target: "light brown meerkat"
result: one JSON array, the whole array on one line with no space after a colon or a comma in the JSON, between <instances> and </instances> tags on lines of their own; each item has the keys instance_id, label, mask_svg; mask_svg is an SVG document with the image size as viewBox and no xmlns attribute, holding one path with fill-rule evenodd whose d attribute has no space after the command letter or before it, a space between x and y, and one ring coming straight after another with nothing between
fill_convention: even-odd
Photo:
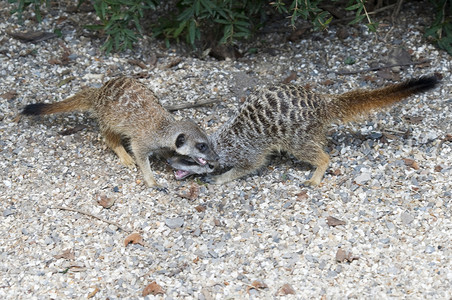
<instances>
[{"instance_id":1,"label":"light brown meerkat","mask_svg":"<svg viewBox=\"0 0 452 300\"><path fill-rule=\"evenodd\" d=\"M189 157L200 164L215 163L218 157L212 148L207 136L203 130L191 120L178 120L162 106L152 91L136 79L128 77L119 77L106 82L101 88L87 88L60 102L50 104L44 103L38 103L27 105L22 112L23 115L43 115L75 111L90 111L98 121L101 133L106 143L118 156L125 166L134 167L134 160L143 173L145 183L150 187L159 187L151 171L149 160L149 155L162 150L174 151L175 153ZM124 138L129 139L131 151L135 159L131 157L122 144Z\"/></svg>"},{"instance_id":2,"label":"light brown meerkat","mask_svg":"<svg viewBox=\"0 0 452 300\"><path fill-rule=\"evenodd\" d=\"M220 174L207 177L207 182L221 184L231 181L246 175L264 165L272 152L286 151L294 155L298 160L307 162L313 166L315 170L311 178L304 185L315 186L319 184L329 164L329 156L324 150L326 143L326 130L331 123L339 121L344 122L351 121L366 115L372 111L394 104L414 94L424 92L435 87L440 80L435 76L409 80L403 83L390 85L377 90L357 90L337 95L319 94L311 92L300 86L292 85L280 85L262 89L248 96L238 112L214 133L209 138L215 152L219 155L218 168L207 164L201 166L188 157L176 155L168 159L168 163L176 170L175 175L177 179L182 179L192 174L211 173L215 171L224 172Z\"/></svg>"}]
</instances>

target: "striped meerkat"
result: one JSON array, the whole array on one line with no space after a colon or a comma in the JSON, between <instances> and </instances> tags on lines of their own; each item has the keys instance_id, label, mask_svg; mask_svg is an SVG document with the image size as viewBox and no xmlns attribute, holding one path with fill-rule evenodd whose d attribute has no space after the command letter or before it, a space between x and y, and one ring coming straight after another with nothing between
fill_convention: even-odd
<instances>
[{"instance_id":1,"label":"striped meerkat","mask_svg":"<svg viewBox=\"0 0 452 300\"><path fill-rule=\"evenodd\" d=\"M194 173L198 174L218 172L222 174L207 177L207 183L222 184L244 176L264 165L272 152L286 151L294 155L298 160L307 162L315 168L313 175L304 185L315 186L319 184L329 164L329 156L324 150L326 143L326 129L331 123L336 121L347 122L369 113L374 110L388 106L400 101L412 95L426 91L435 87L439 79L435 76L409 80L403 83L390 85L377 90L357 90L338 95L320 94L311 92L300 86L292 85L280 85L262 89L250 95L234 116L209 137L214 150L219 156L218 167L207 164L201 166L188 157L176 155L167 160L173 168L177 179L182 179Z\"/></svg>"}]
</instances>

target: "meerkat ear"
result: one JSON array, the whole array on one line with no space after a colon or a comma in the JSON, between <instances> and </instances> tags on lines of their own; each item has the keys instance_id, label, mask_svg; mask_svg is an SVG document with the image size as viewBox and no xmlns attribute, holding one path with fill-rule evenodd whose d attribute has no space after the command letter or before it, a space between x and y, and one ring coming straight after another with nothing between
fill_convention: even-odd
<instances>
[{"instance_id":1,"label":"meerkat ear","mask_svg":"<svg viewBox=\"0 0 452 300\"><path fill-rule=\"evenodd\" d=\"M183 144L184 146L185 140L186 142L185 136L184 134L179 134L176 140L175 144L176 148L180 148Z\"/></svg>"}]
</instances>

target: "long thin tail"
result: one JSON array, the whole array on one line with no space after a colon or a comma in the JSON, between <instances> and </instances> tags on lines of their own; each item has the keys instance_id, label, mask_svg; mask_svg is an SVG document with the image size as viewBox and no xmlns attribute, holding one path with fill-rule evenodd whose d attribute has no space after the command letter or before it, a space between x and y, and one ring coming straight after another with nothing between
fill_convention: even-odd
<instances>
[{"instance_id":1,"label":"long thin tail","mask_svg":"<svg viewBox=\"0 0 452 300\"><path fill-rule=\"evenodd\" d=\"M89 110L92 106L92 102L91 98L95 95L96 88L87 88L68 98L62 101L50 104L46 103L40 103L30 104L26 106L20 114L27 115L44 115L58 113L76 111L84 111Z\"/></svg>"},{"instance_id":2,"label":"long thin tail","mask_svg":"<svg viewBox=\"0 0 452 300\"><path fill-rule=\"evenodd\" d=\"M427 76L416 79L412 79L402 83L392 85L375 90L358 90L345 93L337 96L331 103L331 112L335 119L338 119L345 122L350 121L367 114L374 110L384 108L402 100L412 95L427 91L435 87L439 82L439 78L436 76Z\"/></svg>"}]
</instances>

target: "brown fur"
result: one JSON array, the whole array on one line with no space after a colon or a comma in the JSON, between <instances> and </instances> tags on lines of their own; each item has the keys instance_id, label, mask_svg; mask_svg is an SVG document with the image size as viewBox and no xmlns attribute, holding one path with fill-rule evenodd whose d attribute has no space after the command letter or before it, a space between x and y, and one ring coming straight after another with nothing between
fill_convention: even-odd
<instances>
[{"instance_id":1,"label":"brown fur","mask_svg":"<svg viewBox=\"0 0 452 300\"><path fill-rule=\"evenodd\" d=\"M134 166L134 160L128 153L121 142L124 137L130 139L131 150L148 186L157 186L149 165L149 155L161 149L171 150L182 155L188 155L199 163L204 164L208 161L215 161L217 156L212 150L206 134L193 122L189 120L178 121L166 110L162 107L154 93L143 84L133 78L125 77L121 77L108 81L100 89L92 88L86 89L60 102L50 104L40 103L27 105L21 113L25 115L42 115L75 111L91 111L98 120L101 132L107 144L118 156L123 164L127 166Z\"/></svg>"},{"instance_id":2,"label":"brown fur","mask_svg":"<svg viewBox=\"0 0 452 300\"><path fill-rule=\"evenodd\" d=\"M367 114L376 109L380 109L402 100L410 95L426 91L434 87L439 80L435 77L423 77L375 90L358 90L338 95L325 95L317 94L295 85L281 85L259 90L249 96L236 114L210 137L214 150L219 156L219 164L220 170L225 171L219 175L212 176L207 180L218 185L246 175L265 164L269 155L275 151L286 151L292 154L298 159L309 163L316 168L310 180L306 181L305 185L318 185L322 178L329 164L329 156L324 150L326 143L325 131L332 122L341 121L346 122ZM212 167L193 164L190 159L175 155L167 161L176 169L176 177L180 179L194 173L209 173L215 171Z\"/></svg>"}]
</instances>

